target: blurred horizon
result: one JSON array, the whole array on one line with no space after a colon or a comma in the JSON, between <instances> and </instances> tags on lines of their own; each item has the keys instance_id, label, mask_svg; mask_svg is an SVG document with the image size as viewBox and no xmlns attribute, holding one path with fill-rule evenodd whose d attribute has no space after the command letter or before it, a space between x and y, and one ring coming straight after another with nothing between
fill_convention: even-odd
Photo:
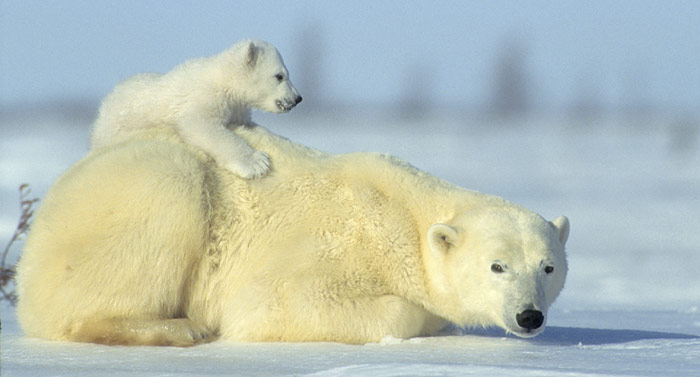
<instances>
[{"instance_id":1,"label":"blurred horizon","mask_svg":"<svg viewBox=\"0 0 700 377\"><path fill-rule=\"evenodd\" d=\"M291 4L268 1L244 1L233 4L208 1L174 3L159 1L126 1L118 3L49 2L44 1L0 2L0 112L4 114L63 106L96 110L100 100L119 82L139 72L165 72L188 59L215 54L242 38L255 37L271 41L282 53L293 81L306 100L295 112L305 113L353 110L394 111L411 120L443 111L511 116L534 114L567 114L582 118L618 114L669 114L692 118L700 116L700 22L700 3L689 1L614 2L592 1L531 2L497 1L479 5L460 2L376 2L362 1L337 2L303 1Z\"/></svg>"}]
</instances>

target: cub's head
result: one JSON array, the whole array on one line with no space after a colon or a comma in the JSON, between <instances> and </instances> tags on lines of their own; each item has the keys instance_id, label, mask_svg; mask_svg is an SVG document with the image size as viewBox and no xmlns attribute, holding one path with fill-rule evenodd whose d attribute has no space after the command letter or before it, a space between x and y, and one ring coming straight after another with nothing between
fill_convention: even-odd
<instances>
[{"instance_id":1,"label":"cub's head","mask_svg":"<svg viewBox=\"0 0 700 377\"><path fill-rule=\"evenodd\" d=\"M240 99L246 102L249 107L273 113L281 113L289 111L303 100L289 78L289 74L280 54L274 46L267 42L259 40L250 40L248 41L240 42L232 48L235 52L238 69L244 72L237 72L234 91Z\"/></svg>"},{"instance_id":2,"label":"cub's head","mask_svg":"<svg viewBox=\"0 0 700 377\"><path fill-rule=\"evenodd\" d=\"M567 262L564 248L569 234L569 223L567 218L562 216L550 222L527 210L506 206L499 206L466 214L450 224L434 224L429 228L427 236L428 252L424 254L427 270L434 294L438 297L436 310L447 319L460 326L485 326L496 325L521 337L532 337L541 332L545 326L548 309L563 288L567 272Z\"/></svg>"}]
</instances>

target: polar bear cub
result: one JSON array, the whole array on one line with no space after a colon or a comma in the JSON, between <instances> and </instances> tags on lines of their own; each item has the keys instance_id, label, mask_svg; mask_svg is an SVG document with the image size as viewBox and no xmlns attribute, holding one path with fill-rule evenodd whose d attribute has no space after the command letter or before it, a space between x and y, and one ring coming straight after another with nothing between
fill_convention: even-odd
<instances>
[{"instance_id":1,"label":"polar bear cub","mask_svg":"<svg viewBox=\"0 0 700 377\"><path fill-rule=\"evenodd\" d=\"M227 50L215 56L187 61L164 74L146 73L137 75L119 84L103 101L93 128L91 139L93 149L106 145L115 139L138 129L158 127L174 127L185 142L203 149L221 166L246 179L264 177L270 170L270 157L264 152L253 149L250 145L230 130L236 127L253 125L250 112L252 108L274 113L288 112L303 100L291 81L281 56L274 46L262 40L245 40L237 43Z\"/></svg>"}]
</instances>

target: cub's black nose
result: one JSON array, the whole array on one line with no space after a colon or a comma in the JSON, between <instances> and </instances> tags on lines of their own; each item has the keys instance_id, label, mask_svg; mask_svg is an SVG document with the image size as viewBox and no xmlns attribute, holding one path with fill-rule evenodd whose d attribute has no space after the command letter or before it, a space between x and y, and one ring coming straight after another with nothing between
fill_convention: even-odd
<instances>
[{"instance_id":1,"label":"cub's black nose","mask_svg":"<svg viewBox=\"0 0 700 377\"><path fill-rule=\"evenodd\" d=\"M302 100L303 99L302 96L297 96L296 99L296 104L299 104Z\"/></svg>"},{"instance_id":2,"label":"cub's black nose","mask_svg":"<svg viewBox=\"0 0 700 377\"><path fill-rule=\"evenodd\" d=\"M528 309L516 315L516 318L518 325L528 330L538 329L544 322L544 317L541 311L536 310L532 310Z\"/></svg>"}]
</instances>

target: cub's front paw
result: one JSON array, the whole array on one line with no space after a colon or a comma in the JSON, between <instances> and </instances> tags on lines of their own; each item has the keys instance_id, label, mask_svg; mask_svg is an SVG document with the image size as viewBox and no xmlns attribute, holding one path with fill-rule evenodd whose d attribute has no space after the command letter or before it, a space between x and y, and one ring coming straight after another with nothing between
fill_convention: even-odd
<instances>
[{"instance_id":1,"label":"cub's front paw","mask_svg":"<svg viewBox=\"0 0 700 377\"><path fill-rule=\"evenodd\" d=\"M237 160L229 164L229 169L236 174L245 179L251 179L262 178L270 171L271 163L269 155L261 151L255 151L252 153L241 157Z\"/></svg>"}]
</instances>

